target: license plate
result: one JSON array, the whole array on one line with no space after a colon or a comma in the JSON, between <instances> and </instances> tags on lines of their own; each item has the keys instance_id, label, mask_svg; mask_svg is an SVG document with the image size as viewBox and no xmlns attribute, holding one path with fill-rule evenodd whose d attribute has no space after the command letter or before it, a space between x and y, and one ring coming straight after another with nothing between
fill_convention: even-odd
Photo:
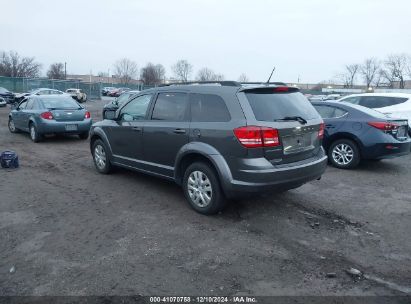
<instances>
[{"instance_id":1,"label":"license plate","mask_svg":"<svg viewBox=\"0 0 411 304\"><path fill-rule=\"evenodd\" d=\"M300 152L305 150L310 149L313 147L313 141L311 132L306 134L291 136L285 136L282 138L284 155L285 154L287 154Z\"/></svg>"},{"instance_id":2,"label":"license plate","mask_svg":"<svg viewBox=\"0 0 411 304\"><path fill-rule=\"evenodd\" d=\"M65 126L66 131L76 131L77 129L77 125L73 124L70 124Z\"/></svg>"}]
</instances>

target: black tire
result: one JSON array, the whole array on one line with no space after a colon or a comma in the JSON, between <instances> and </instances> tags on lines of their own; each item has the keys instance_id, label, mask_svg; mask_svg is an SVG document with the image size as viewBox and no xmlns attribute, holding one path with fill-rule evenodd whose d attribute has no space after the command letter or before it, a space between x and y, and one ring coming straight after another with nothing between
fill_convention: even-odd
<instances>
[{"instance_id":1,"label":"black tire","mask_svg":"<svg viewBox=\"0 0 411 304\"><path fill-rule=\"evenodd\" d=\"M112 170L112 166L110 162L108 151L107 147L103 141L99 139L98 139L93 143L92 150L92 154L94 163L96 168L99 173L106 174L110 173ZM98 160L102 160L101 156L105 157L104 158L104 165ZM97 147L102 147L100 151L100 148ZM99 156L98 158L98 153L100 154ZM105 153L100 153L103 152Z\"/></svg>"},{"instance_id":2,"label":"black tire","mask_svg":"<svg viewBox=\"0 0 411 304\"><path fill-rule=\"evenodd\" d=\"M79 134L78 133L79 138L83 140L86 140L89 136L89 132L84 132Z\"/></svg>"},{"instance_id":3,"label":"black tire","mask_svg":"<svg viewBox=\"0 0 411 304\"><path fill-rule=\"evenodd\" d=\"M342 169L352 169L356 167L359 163L361 159L360 152L357 144L353 141L349 139L339 139L332 143L328 151L328 157L330 162L334 167ZM340 155L340 157L337 156Z\"/></svg>"},{"instance_id":4,"label":"black tire","mask_svg":"<svg viewBox=\"0 0 411 304\"><path fill-rule=\"evenodd\" d=\"M15 127L13 119L10 117L9 116L8 127L10 132L13 133L19 133L19 129L18 129Z\"/></svg>"},{"instance_id":5,"label":"black tire","mask_svg":"<svg viewBox=\"0 0 411 304\"><path fill-rule=\"evenodd\" d=\"M34 123L30 123L29 128L29 132L31 140L36 143L40 142L43 138L42 136L37 130L36 125L35 127Z\"/></svg>"},{"instance_id":6,"label":"black tire","mask_svg":"<svg viewBox=\"0 0 411 304\"><path fill-rule=\"evenodd\" d=\"M216 173L214 169L207 164L202 162L195 162L189 166L186 170L184 174L183 183L183 190L186 198L190 204L193 209L202 214L208 215L215 214L224 209L226 204L226 200L223 193ZM195 185L199 191L196 192L192 189L189 190L189 179L191 174L197 174L194 172L199 172L203 174L199 179L205 183L202 185ZM194 198L199 198L205 200L207 196L209 200L206 204L203 200L203 202L196 202ZM211 192L206 190L207 188L211 188ZM204 206L199 206L203 203ZM209 184L209 187L205 186ZM201 197L199 194L201 191ZM206 180L204 178L205 176Z\"/></svg>"}]
</instances>

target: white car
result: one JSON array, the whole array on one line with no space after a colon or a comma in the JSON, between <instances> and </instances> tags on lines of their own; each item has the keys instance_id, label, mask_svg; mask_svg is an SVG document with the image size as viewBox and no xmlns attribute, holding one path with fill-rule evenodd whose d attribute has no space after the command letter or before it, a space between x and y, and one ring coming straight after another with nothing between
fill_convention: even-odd
<instances>
[{"instance_id":1,"label":"white car","mask_svg":"<svg viewBox=\"0 0 411 304\"><path fill-rule=\"evenodd\" d=\"M338 100L342 102L346 102L363 106L374 109L382 113L389 115L390 117L407 119L410 127L411 125L411 94L403 93L367 93L363 94L356 94L347 96ZM409 129L410 137L411 135L411 129Z\"/></svg>"},{"instance_id":2,"label":"white car","mask_svg":"<svg viewBox=\"0 0 411 304\"><path fill-rule=\"evenodd\" d=\"M7 104L6 100L2 97L0 97L0 107L5 107Z\"/></svg>"},{"instance_id":3,"label":"white car","mask_svg":"<svg viewBox=\"0 0 411 304\"><path fill-rule=\"evenodd\" d=\"M66 93L70 94L74 99L81 103L87 101L87 96L82 89L71 88L66 90Z\"/></svg>"}]
</instances>

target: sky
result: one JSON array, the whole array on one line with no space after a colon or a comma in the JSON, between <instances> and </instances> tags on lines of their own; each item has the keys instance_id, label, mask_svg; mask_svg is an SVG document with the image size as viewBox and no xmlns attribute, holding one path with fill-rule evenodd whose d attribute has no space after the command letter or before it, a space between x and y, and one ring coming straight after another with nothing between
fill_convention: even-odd
<instances>
[{"instance_id":1,"label":"sky","mask_svg":"<svg viewBox=\"0 0 411 304\"><path fill-rule=\"evenodd\" d=\"M224 75L226 80L236 80L244 72L251 81L266 81L274 65L273 81L312 83L330 80L343 71L345 64L360 63L370 57L382 58L391 53L411 53L411 0L255 0L150 0L118 0L114 1L94 0L68 0L64 1L48 0L0 0L1 15L0 22L0 50L6 51L13 50L24 56L33 56L43 64L43 75L52 62L67 62L67 74L84 74L113 71L113 64L120 58L128 58L136 62L141 69L148 62L164 64L168 77L173 76L171 67L178 59L186 59L194 66L193 77L200 68L207 67Z\"/></svg>"}]
</instances>

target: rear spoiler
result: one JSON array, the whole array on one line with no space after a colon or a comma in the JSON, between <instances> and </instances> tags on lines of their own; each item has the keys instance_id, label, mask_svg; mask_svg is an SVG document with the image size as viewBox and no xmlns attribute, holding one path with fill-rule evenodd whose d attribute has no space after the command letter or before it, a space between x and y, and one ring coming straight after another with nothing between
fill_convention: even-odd
<instances>
[{"instance_id":1,"label":"rear spoiler","mask_svg":"<svg viewBox=\"0 0 411 304\"><path fill-rule=\"evenodd\" d=\"M295 87L283 86L259 86L257 87L244 87L239 89L239 92L249 93L260 94L265 94L284 93L289 93L300 92L299 88Z\"/></svg>"}]
</instances>

